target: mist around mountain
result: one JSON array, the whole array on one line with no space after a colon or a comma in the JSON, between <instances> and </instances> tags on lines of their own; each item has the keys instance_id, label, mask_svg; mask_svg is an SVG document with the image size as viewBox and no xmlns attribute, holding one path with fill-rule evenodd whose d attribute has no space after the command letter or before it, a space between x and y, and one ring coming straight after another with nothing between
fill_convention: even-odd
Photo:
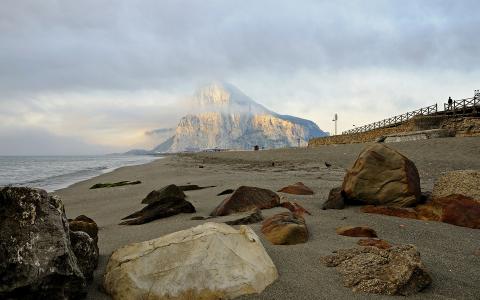
<instances>
[{"instance_id":1,"label":"mist around mountain","mask_svg":"<svg viewBox=\"0 0 480 300\"><path fill-rule=\"evenodd\" d=\"M197 90L191 100L191 106L195 109L195 113L191 113L181 118L171 137L149 151L153 153L167 153L189 151L199 151L218 148L225 149L234 149L238 150L251 149L256 145L266 149L298 146L307 144L309 139L322 136L329 135L323 131L312 121L288 115L279 115L253 100L232 84L221 82L214 82ZM161 129L161 133L167 130ZM152 129L152 133L157 132Z\"/></svg>"}]
</instances>

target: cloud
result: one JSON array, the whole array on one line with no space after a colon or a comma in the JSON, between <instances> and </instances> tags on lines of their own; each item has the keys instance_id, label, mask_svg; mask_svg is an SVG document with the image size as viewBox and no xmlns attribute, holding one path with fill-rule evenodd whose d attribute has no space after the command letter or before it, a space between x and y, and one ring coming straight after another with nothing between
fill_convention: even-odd
<instances>
[{"instance_id":1,"label":"cloud","mask_svg":"<svg viewBox=\"0 0 480 300\"><path fill-rule=\"evenodd\" d=\"M311 118L327 131L335 112L358 124L410 110L449 95L467 95L478 86L480 58L480 41L477 37L480 2L471 0L453 1L432 0L420 1L272 1L169 0L119 1L108 0L62 1L4 0L0 13L0 126L30 126L63 136L76 136L90 143L109 145L141 146L154 144L144 133L157 128L174 127L185 108L183 98L192 93L199 83L215 79L232 82L248 95L272 110ZM366 103L375 106L365 109ZM343 124L344 130L352 125Z\"/></svg>"}]
</instances>

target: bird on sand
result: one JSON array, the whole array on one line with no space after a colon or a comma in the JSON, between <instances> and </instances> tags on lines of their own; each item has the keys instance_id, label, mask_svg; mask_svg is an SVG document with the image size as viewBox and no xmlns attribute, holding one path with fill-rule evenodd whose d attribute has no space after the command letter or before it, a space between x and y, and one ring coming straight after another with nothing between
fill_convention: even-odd
<instances>
[{"instance_id":1,"label":"bird on sand","mask_svg":"<svg viewBox=\"0 0 480 300\"><path fill-rule=\"evenodd\" d=\"M324 162L325 166L328 168L329 168L333 165L327 162Z\"/></svg>"}]
</instances>

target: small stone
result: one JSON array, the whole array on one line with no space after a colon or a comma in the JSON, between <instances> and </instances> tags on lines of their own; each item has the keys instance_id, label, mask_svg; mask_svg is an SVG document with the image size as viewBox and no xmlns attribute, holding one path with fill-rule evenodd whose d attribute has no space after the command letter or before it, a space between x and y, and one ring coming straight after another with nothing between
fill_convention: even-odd
<instances>
[{"instance_id":1,"label":"small stone","mask_svg":"<svg viewBox=\"0 0 480 300\"><path fill-rule=\"evenodd\" d=\"M301 182L296 182L298 183L281 188L281 189L277 191L280 192L297 195L312 195L314 194L313 190L308 187Z\"/></svg>"},{"instance_id":2,"label":"small stone","mask_svg":"<svg viewBox=\"0 0 480 300\"><path fill-rule=\"evenodd\" d=\"M284 213L277 214L267 219L263 222L261 231L265 236L272 244L279 245L291 245L295 244L304 243L308 240L308 230L304 218L291 212L286 212Z\"/></svg>"},{"instance_id":3,"label":"small stone","mask_svg":"<svg viewBox=\"0 0 480 300\"><path fill-rule=\"evenodd\" d=\"M339 235L354 237L377 237L377 233L372 229L366 226L344 226L336 229L336 233Z\"/></svg>"},{"instance_id":4,"label":"small stone","mask_svg":"<svg viewBox=\"0 0 480 300\"><path fill-rule=\"evenodd\" d=\"M369 246L376 247L380 249L388 249L392 247L388 242L380 239L375 239L369 238L367 239L362 239L358 240L357 244L361 246Z\"/></svg>"},{"instance_id":5,"label":"small stone","mask_svg":"<svg viewBox=\"0 0 480 300\"><path fill-rule=\"evenodd\" d=\"M226 224L231 225L245 225L257 223L263 221L264 219L262 215L261 210L257 209L255 211L246 217L230 221L225 222Z\"/></svg>"},{"instance_id":6,"label":"small stone","mask_svg":"<svg viewBox=\"0 0 480 300\"><path fill-rule=\"evenodd\" d=\"M323 210L332 209L344 209L345 205L344 197L343 197L342 193L342 189L341 187L337 187L330 190L328 198L323 204L322 207Z\"/></svg>"}]
</instances>

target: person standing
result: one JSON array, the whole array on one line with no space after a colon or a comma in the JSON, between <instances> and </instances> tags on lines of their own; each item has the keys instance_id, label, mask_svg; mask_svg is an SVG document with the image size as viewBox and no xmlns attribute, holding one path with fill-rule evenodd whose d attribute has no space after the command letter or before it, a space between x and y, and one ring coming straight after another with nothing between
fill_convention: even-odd
<instances>
[{"instance_id":1,"label":"person standing","mask_svg":"<svg viewBox=\"0 0 480 300\"><path fill-rule=\"evenodd\" d=\"M451 110L452 110L452 107L453 101L451 97L449 97L448 102L448 109Z\"/></svg>"}]
</instances>

